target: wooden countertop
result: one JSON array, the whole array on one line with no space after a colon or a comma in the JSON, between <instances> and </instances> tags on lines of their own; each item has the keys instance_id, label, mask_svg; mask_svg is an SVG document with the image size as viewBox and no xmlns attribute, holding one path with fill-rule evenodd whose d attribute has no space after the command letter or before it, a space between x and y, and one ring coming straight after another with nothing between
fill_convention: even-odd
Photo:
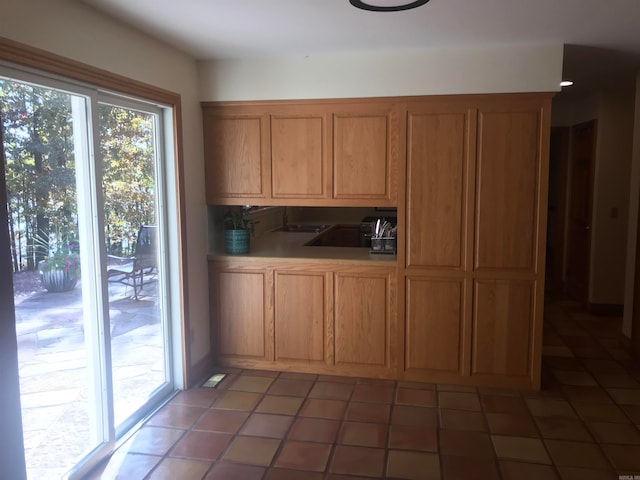
<instances>
[{"instance_id":1,"label":"wooden countertop","mask_svg":"<svg viewBox=\"0 0 640 480\"><path fill-rule=\"evenodd\" d=\"M381 254L371 254L368 248L311 246L304 246L319 234L315 233L280 232L266 232L259 236L250 238L250 253L243 255L226 255L223 250L211 252L208 256L208 260L237 259L247 259L263 261L271 259L312 262L325 263L329 260L335 263L363 263L369 265L394 266L397 260L397 255Z\"/></svg>"}]
</instances>

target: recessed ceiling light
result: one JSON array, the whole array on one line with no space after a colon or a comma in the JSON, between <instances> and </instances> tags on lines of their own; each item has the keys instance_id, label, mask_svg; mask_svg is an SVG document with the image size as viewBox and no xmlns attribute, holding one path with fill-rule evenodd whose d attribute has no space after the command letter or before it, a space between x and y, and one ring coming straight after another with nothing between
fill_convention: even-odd
<instances>
[{"instance_id":1,"label":"recessed ceiling light","mask_svg":"<svg viewBox=\"0 0 640 480\"><path fill-rule=\"evenodd\" d=\"M563 80L565 81L561 81L560 84L561 87L566 87L571 86L575 83L573 81L567 80Z\"/></svg>"},{"instance_id":2,"label":"recessed ceiling light","mask_svg":"<svg viewBox=\"0 0 640 480\"><path fill-rule=\"evenodd\" d=\"M377 12L394 12L407 10L419 7L427 3L430 0L414 0L416 1L398 0L349 0L352 6L365 10Z\"/></svg>"}]
</instances>

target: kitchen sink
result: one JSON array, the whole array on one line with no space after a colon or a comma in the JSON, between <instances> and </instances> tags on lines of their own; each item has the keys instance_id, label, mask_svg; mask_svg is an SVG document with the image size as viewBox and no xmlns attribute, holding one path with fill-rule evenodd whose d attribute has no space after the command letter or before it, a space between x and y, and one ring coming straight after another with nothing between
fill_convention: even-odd
<instances>
[{"instance_id":1,"label":"kitchen sink","mask_svg":"<svg viewBox=\"0 0 640 480\"><path fill-rule=\"evenodd\" d=\"M360 229L360 225L335 225L335 226L325 232L324 232L305 244L306 246L327 247L364 247L361 243Z\"/></svg>"},{"instance_id":2,"label":"kitchen sink","mask_svg":"<svg viewBox=\"0 0 640 480\"><path fill-rule=\"evenodd\" d=\"M288 225L272 230L275 232L283 232L306 233L319 233L326 229L331 225L323 224L288 224Z\"/></svg>"}]
</instances>

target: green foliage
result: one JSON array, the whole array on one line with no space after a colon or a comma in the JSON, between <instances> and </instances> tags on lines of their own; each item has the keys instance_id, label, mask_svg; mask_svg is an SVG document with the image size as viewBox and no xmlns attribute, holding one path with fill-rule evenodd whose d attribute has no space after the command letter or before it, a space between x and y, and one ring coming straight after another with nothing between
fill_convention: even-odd
<instances>
[{"instance_id":1,"label":"green foliage","mask_svg":"<svg viewBox=\"0 0 640 480\"><path fill-rule=\"evenodd\" d=\"M77 233L75 174L75 165L73 147L73 127L71 119L71 96L63 92L15 82L0 80L0 103L6 164L6 179L14 261L14 269L33 268L44 253L32 247L35 233L49 235L49 225L55 225L58 229L73 233Z\"/></svg>"},{"instance_id":2,"label":"green foliage","mask_svg":"<svg viewBox=\"0 0 640 480\"><path fill-rule=\"evenodd\" d=\"M6 178L14 270L33 269L50 251L50 245L63 245L66 239L78 237L76 178L76 155L74 151L71 95L61 91L0 79L0 112L6 161ZM98 110L99 158L102 171L106 245L107 253L118 255L132 255L140 224L156 224L155 151L155 134L154 115L104 104L100 104ZM45 246L35 241L36 235L48 239ZM61 257L54 252L48 259ZM88 157L80 154L77 159Z\"/></svg>"},{"instance_id":3,"label":"green foliage","mask_svg":"<svg viewBox=\"0 0 640 480\"><path fill-rule=\"evenodd\" d=\"M100 152L103 168L104 210L108 253L116 255L132 255L139 226L143 224L155 224L155 177L154 124L152 115L137 111L126 109L101 103L99 111Z\"/></svg>"},{"instance_id":4,"label":"green foliage","mask_svg":"<svg viewBox=\"0 0 640 480\"><path fill-rule=\"evenodd\" d=\"M230 230L234 230L249 229L253 223L248 216L249 210L244 207L230 207L226 212L224 216L224 225L225 229Z\"/></svg>"},{"instance_id":5,"label":"green foliage","mask_svg":"<svg viewBox=\"0 0 640 480\"><path fill-rule=\"evenodd\" d=\"M57 247L48 253L44 260L39 262L38 266L39 272L47 272L51 270L63 270L69 273L72 278L79 278L80 272L79 243L73 240L65 239L58 243ZM44 251L49 251L51 244L49 238L36 234L34 238L34 246Z\"/></svg>"},{"instance_id":6,"label":"green foliage","mask_svg":"<svg viewBox=\"0 0 640 480\"><path fill-rule=\"evenodd\" d=\"M47 272L53 270L63 270L69 273L72 278L79 278L80 272L80 262L79 255L75 253L67 251L56 251L55 253L39 263L39 272Z\"/></svg>"}]
</instances>

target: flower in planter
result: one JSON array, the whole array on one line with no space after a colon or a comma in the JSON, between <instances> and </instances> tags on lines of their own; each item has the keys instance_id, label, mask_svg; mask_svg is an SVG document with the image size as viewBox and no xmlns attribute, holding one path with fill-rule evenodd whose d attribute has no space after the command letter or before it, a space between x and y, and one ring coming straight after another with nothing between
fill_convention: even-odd
<instances>
[{"instance_id":1,"label":"flower in planter","mask_svg":"<svg viewBox=\"0 0 640 480\"><path fill-rule=\"evenodd\" d=\"M51 255L43 261L39 263L39 272L44 273L54 270L66 272L71 278L78 278L80 274L80 259L77 252L78 248L78 244L73 242L68 244L66 249L59 248Z\"/></svg>"}]
</instances>

